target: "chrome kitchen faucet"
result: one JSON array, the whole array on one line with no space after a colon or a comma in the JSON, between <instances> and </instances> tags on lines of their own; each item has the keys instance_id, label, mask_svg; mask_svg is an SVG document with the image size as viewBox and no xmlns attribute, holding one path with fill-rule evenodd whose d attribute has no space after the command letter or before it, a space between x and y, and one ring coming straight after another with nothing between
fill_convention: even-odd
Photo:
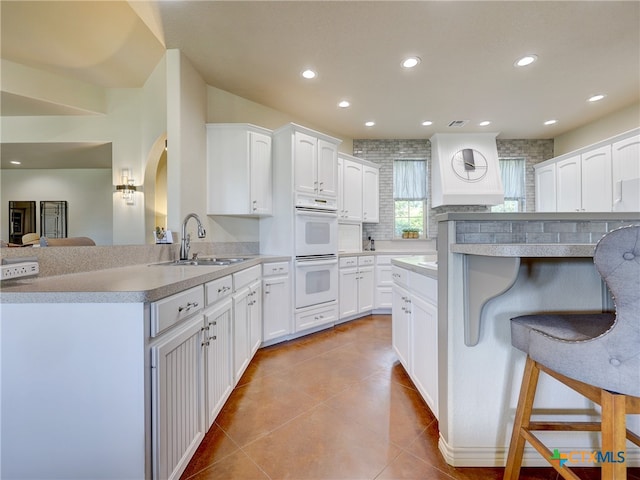
<instances>
[{"instance_id":1,"label":"chrome kitchen faucet","mask_svg":"<svg viewBox=\"0 0 640 480\"><path fill-rule=\"evenodd\" d=\"M190 246L190 234L186 234L186 226L190 218L194 218L197 223L197 230L198 238L206 238L206 232L197 214L193 213L187 214L182 223L181 232L181 241L180 256L180 260L187 260L188 258Z\"/></svg>"}]
</instances>

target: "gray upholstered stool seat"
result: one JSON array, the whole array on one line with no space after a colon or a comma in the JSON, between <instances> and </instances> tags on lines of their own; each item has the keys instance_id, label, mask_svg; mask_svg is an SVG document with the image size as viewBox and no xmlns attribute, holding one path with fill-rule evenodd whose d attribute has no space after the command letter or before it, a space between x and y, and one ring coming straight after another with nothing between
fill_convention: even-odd
<instances>
[{"instance_id":1,"label":"gray upholstered stool seat","mask_svg":"<svg viewBox=\"0 0 640 480\"><path fill-rule=\"evenodd\" d=\"M525 441L534 446L546 460L553 455L532 432L539 430L579 430L602 431L602 451L626 451L626 437L640 447L640 437L626 430L625 414L640 413L640 226L630 226L615 230L604 236L595 248L594 264L614 297L616 313L549 313L516 317L511 322L512 345L527 354L525 369L504 478L513 480L518 479ZM601 423L551 422L542 423L530 421L538 376L541 370L602 406L602 419ZM607 462L601 464L603 480L626 478L626 464ZM578 478L567 468L550 462L564 478Z\"/></svg>"}]
</instances>

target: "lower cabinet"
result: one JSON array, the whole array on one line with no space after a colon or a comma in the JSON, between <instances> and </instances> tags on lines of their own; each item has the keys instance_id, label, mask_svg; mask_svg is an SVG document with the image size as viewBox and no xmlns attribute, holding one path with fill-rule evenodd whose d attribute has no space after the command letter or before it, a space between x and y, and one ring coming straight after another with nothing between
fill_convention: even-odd
<instances>
[{"instance_id":1,"label":"lower cabinet","mask_svg":"<svg viewBox=\"0 0 640 480\"><path fill-rule=\"evenodd\" d=\"M289 275L289 262L276 262L263 265L263 340L265 342L288 335L293 332L291 308L292 304L291 289Z\"/></svg>"},{"instance_id":2,"label":"lower cabinet","mask_svg":"<svg viewBox=\"0 0 640 480\"><path fill-rule=\"evenodd\" d=\"M233 274L234 293L232 297L233 301L233 319L232 326L233 348L233 362L234 382L237 383L246 369L253 355L262 341L262 306L261 271L260 266L255 266L237 273Z\"/></svg>"},{"instance_id":3,"label":"lower cabinet","mask_svg":"<svg viewBox=\"0 0 640 480\"><path fill-rule=\"evenodd\" d=\"M231 334L232 320L232 299L228 297L219 301L205 311L204 315L205 325L205 373L206 393L205 397L206 411L206 429L210 428L234 387L232 371L232 338Z\"/></svg>"},{"instance_id":4,"label":"lower cabinet","mask_svg":"<svg viewBox=\"0 0 640 480\"><path fill-rule=\"evenodd\" d=\"M204 404L203 347L203 314L199 313L187 321L173 332L165 334L151 349L152 385L152 445L153 479L170 479L179 478L205 434Z\"/></svg>"},{"instance_id":5,"label":"lower cabinet","mask_svg":"<svg viewBox=\"0 0 640 480\"><path fill-rule=\"evenodd\" d=\"M374 308L374 256L368 256L340 258L339 281L340 319L348 318L362 313L369 312Z\"/></svg>"},{"instance_id":6,"label":"lower cabinet","mask_svg":"<svg viewBox=\"0 0 640 480\"><path fill-rule=\"evenodd\" d=\"M400 361L425 401L437 418L438 414L438 334L437 301L437 279L394 266L392 276L394 280L392 295L392 341L393 347Z\"/></svg>"}]
</instances>

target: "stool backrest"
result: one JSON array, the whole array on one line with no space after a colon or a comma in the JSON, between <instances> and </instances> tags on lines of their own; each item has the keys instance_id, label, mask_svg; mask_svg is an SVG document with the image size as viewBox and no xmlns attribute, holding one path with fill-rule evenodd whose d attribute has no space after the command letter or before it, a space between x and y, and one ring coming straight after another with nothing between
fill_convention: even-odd
<instances>
[{"instance_id":1,"label":"stool backrest","mask_svg":"<svg viewBox=\"0 0 640 480\"><path fill-rule=\"evenodd\" d=\"M640 396L640 225L635 225L620 228L612 231L605 235L597 244L594 255L594 264L610 291L614 299L616 314L615 322L611 328L605 335L611 341L607 343L608 362L612 365L619 365L620 371L632 374L627 379L628 383L625 393Z\"/></svg>"}]
</instances>

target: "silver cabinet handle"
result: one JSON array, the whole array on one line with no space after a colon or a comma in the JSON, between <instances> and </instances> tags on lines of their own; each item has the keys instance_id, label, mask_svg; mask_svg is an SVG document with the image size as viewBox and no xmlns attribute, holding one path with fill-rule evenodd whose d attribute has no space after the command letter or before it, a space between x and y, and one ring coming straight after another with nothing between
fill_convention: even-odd
<instances>
[{"instance_id":1,"label":"silver cabinet handle","mask_svg":"<svg viewBox=\"0 0 640 480\"><path fill-rule=\"evenodd\" d=\"M190 303L192 302L189 302L185 305L187 306L179 306L178 308L178 312L181 312L185 310L188 311L192 308L194 308L198 306L198 303L196 302Z\"/></svg>"}]
</instances>

